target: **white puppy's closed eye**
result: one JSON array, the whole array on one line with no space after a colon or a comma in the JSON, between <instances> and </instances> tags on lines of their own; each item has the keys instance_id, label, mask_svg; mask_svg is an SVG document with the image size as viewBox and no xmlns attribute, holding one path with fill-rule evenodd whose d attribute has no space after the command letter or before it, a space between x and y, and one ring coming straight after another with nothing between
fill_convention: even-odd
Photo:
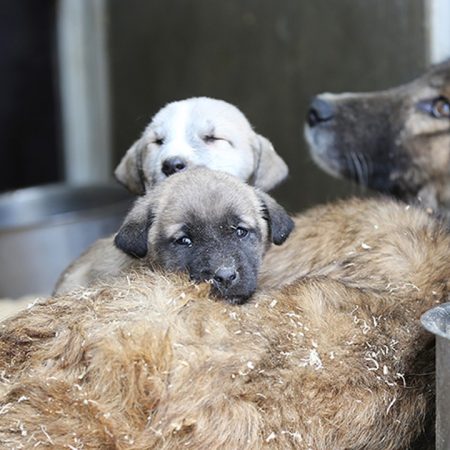
<instances>
[{"instance_id":1,"label":"white puppy's closed eye","mask_svg":"<svg viewBox=\"0 0 450 450\"><path fill-rule=\"evenodd\" d=\"M140 139L133 144L116 169L115 177L132 192L141 195L150 187L158 183L174 173L198 166L205 166L211 169L230 173L266 191L272 189L287 176L288 170L283 160L275 151L269 140L255 133L247 119L238 108L224 101L205 97L199 97L170 103L160 110L153 118Z\"/></svg>"},{"instance_id":2,"label":"white puppy's closed eye","mask_svg":"<svg viewBox=\"0 0 450 450\"><path fill-rule=\"evenodd\" d=\"M213 134L207 134L203 136L203 139L205 143L213 143L219 140L226 140L226 139L219 137L218 137Z\"/></svg>"}]
</instances>

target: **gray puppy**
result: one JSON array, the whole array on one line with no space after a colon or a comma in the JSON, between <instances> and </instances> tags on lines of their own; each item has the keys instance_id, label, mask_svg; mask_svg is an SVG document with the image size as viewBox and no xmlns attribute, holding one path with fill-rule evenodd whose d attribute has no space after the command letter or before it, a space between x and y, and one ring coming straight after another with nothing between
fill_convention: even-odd
<instances>
[{"instance_id":1,"label":"gray puppy","mask_svg":"<svg viewBox=\"0 0 450 450\"><path fill-rule=\"evenodd\" d=\"M264 254L272 242L278 246L284 242L294 227L294 223L285 210L268 195L242 182L235 177L225 173L204 168L196 168L173 175L137 200L116 236L98 241L67 269L58 282L56 293L62 293L78 286L86 286L98 279L107 279L142 263L169 271L187 271L193 280L211 282L214 293L234 303L244 303L256 290L259 268Z\"/></svg>"}]
</instances>

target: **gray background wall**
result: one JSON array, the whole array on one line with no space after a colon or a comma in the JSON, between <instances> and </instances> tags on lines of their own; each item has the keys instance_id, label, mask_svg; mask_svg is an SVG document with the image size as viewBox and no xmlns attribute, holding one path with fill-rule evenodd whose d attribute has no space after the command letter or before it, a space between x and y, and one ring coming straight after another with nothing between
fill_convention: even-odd
<instances>
[{"instance_id":1,"label":"gray background wall","mask_svg":"<svg viewBox=\"0 0 450 450\"><path fill-rule=\"evenodd\" d=\"M269 138L290 167L290 178L273 194L292 211L298 211L310 205L352 193L358 193L357 188L333 179L316 168L309 156L303 140L303 123L310 98L321 91L354 91L384 88L410 80L424 69L428 60L425 21L425 0L226 0L110 0L106 3L107 11L113 163L117 163L126 150L139 135L154 113L167 102L192 96L205 95L223 99L235 104L245 113L258 132Z\"/></svg>"}]
</instances>

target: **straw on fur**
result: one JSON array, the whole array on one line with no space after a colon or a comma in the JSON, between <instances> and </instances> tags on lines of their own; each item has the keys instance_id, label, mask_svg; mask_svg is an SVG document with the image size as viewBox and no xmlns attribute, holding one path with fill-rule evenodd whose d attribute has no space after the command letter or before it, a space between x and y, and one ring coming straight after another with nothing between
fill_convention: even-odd
<instances>
[{"instance_id":1,"label":"straw on fur","mask_svg":"<svg viewBox=\"0 0 450 450\"><path fill-rule=\"evenodd\" d=\"M368 211L377 205L360 201L360 211L371 205L359 221L346 223L356 231L345 233L342 240L326 240L325 233L308 236L318 250L305 275L285 288L256 294L250 303L238 307L210 298L208 285L195 285L183 278L140 269L123 278L41 302L1 324L0 344L2 387L0 410L0 441L2 448L25 448L142 449L341 449L397 450L411 448L420 439L433 408L433 338L423 330L417 320L424 311L448 298L450 266L449 237L439 224L420 212L404 213L405 224L396 223L391 244L367 241L362 223L370 222ZM327 230L327 222L322 215L339 209L335 206L309 212L310 224ZM340 205L342 215L356 213L358 202ZM386 203L383 210L398 218L400 204ZM394 225L387 222L378 225L386 231ZM350 246L356 252L348 256Z\"/></svg>"}]
</instances>

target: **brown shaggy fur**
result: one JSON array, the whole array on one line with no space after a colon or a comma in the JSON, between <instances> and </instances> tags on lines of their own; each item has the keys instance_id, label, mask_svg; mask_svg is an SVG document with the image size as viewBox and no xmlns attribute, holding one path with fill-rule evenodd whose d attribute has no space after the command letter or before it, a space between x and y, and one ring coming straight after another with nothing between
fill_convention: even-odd
<instances>
[{"instance_id":1,"label":"brown shaggy fur","mask_svg":"<svg viewBox=\"0 0 450 450\"><path fill-rule=\"evenodd\" d=\"M385 450L407 449L420 438L427 417L433 410L433 338L422 329L418 320L423 311L449 298L450 238L440 225L421 212L392 202L355 201L315 209L298 219L299 227L285 260L280 259L267 284L286 284L296 271L303 276L283 289L257 293L249 303L238 307L210 298L208 285L195 285L181 277L150 272L144 268L109 283L46 300L2 323L0 330L1 401L0 406L0 448L141 449L356 449ZM291 258L292 263L284 280L278 278ZM296 254L298 238L304 244ZM276 259L277 252L268 256Z\"/></svg>"},{"instance_id":2,"label":"brown shaggy fur","mask_svg":"<svg viewBox=\"0 0 450 450\"><path fill-rule=\"evenodd\" d=\"M418 258L416 245L425 245L436 227L434 220L421 210L387 198L380 197L376 199L356 199L345 200L313 208L294 218L295 228L282 247L271 247L264 257L259 283L261 287L277 287L291 283L301 276L327 276L344 280L351 285L362 288L367 284L382 291L392 280L407 280L410 272L417 269L408 265ZM429 272L424 270L422 283L426 283ZM450 247L445 247L441 250L445 253ZM423 263L421 258L416 264Z\"/></svg>"}]
</instances>

